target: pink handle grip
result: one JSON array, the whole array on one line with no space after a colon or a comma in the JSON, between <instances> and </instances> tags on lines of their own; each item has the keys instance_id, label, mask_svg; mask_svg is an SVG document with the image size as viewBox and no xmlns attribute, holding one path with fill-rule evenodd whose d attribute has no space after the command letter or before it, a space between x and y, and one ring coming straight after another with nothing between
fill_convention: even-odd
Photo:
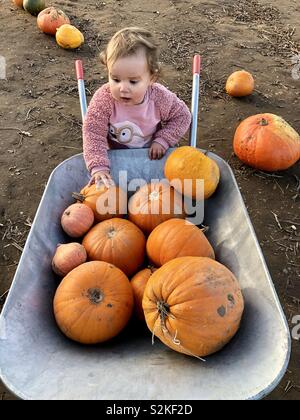
<instances>
[{"instance_id":1,"label":"pink handle grip","mask_svg":"<svg viewBox=\"0 0 300 420\"><path fill-rule=\"evenodd\" d=\"M200 74L201 60L200 54L199 56L198 54L194 56L193 61L193 74Z\"/></svg>"},{"instance_id":2,"label":"pink handle grip","mask_svg":"<svg viewBox=\"0 0 300 420\"><path fill-rule=\"evenodd\" d=\"M82 80L84 79L83 68L82 60L76 60L75 63L76 74L77 80Z\"/></svg>"}]
</instances>

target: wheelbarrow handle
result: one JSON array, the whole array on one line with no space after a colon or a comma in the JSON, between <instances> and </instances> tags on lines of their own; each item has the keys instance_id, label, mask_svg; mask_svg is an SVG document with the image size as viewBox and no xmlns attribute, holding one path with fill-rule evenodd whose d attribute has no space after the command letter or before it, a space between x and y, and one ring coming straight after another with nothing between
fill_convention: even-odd
<instances>
[{"instance_id":1,"label":"wheelbarrow handle","mask_svg":"<svg viewBox=\"0 0 300 420\"><path fill-rule=\"evenodd\" d=\"M80 103L82 120L83 122L87 111L87 104L84 79L83 65L82 60L76 60L75 63L76 75L78 82L78 88Z\"/></svg>"},{"instance_id":2,"label":"wheelbarrow handle","mask_svg":"<svg viewBox=\"0 0 300 420\"><path fill-rule=\"evenodd\" d=\"M191 109L192 119L190 133L190 146L197 147L197 122L198 114L199 92L200 75L201 65L201 58L198 54L193 57L193 79L192 94Z\"/></svg>"}]
</instances>

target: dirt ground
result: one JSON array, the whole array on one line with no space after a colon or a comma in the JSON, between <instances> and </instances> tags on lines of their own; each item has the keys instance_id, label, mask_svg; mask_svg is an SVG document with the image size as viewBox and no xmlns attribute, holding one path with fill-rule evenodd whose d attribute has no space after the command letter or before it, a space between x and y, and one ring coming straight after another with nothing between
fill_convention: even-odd
<instances>
[{"instance_id":1,"label":"dirt ground","mask_svg":"<svg viewBox=\"0 0 300 420\"><path fill-rule=\"evenodd\" d=\"M240 121L250 115L265 112L281 115L300 133L300 80L292 76L293 65L291 57L300 54L300 5L298 0L275 0L261 1L245 0L233 1L127 0L48 1L48 5L58 6L68 14L73 24L82 30L86 39L84 45L79 50L67 51L57 46L54 38L43 34L36 28L36 18L11 4L11 0L0 0L0 24L4 35L0 39L0 55L6 59L6 80L0 80L0 264L0 311L3 305L9 289L27 236L46 183L51 172L60 162L82 150L81 117L74 68L74 59L84 60L86 86L89 100L99 85L106 81L106 75L99 63L98 55L113 33L124 26L143 26L154 31L162 46L161 60L164 70L162 82L190 105L192 84L191 65L193 55L200 52L203 62L202 67L199 115L198 146L216 153L230 163L247 207L279 297L291 330L293 318L300 313L300 163L287 171L274 174L268 174L243 166L232 153L232 140L235 129ZM292 353L287 372L281 382L266 399L300 399L300 342L292 338ZM233 99L224 94L224 83L231 71L246 68L255 76L256 92L245 99ZM12 395L0 383L0 399L14 399Z\"/></svg>"}]
</instances>

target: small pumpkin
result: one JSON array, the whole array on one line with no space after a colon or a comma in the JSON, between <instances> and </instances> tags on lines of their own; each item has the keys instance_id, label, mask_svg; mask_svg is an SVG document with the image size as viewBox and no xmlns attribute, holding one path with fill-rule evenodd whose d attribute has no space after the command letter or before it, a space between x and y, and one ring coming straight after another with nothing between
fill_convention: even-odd
<instances>
[{"instance_id":1,"label":"small pumpkin","mask_svg":"<svg viewBox=\"0 0 300 420\"><path fill-rule=\"evenodd\" d=\"M23 8L23 0L12 0L13 3L17 6L21 8Z\"/></svg>"},{"instance_id":2,"label":"small pumpkin","mask_svg":"<svg viewBox=\"0 0 300 420\"><path fill-rule=\"evenodd\" d=\"M93 210L96 222L100 222L114 217L123 217L127 212L127 194L120 188L116 186L112 186L108 188L103 185L97 190L95 183L91 185L87 185L78 193L74 192L71 196L80 202L88 206Z\"/></svg>"},{"instance_id":3,"label":"small pumpkin","mask_svg":"<svg viewBox=\"0 0 300 420\"><path fill-rule=\"evenodd\" d=\"M164 172L166 177L174 188L185 195L196 200L205 199L209 198L215 191L218 185L220 177L220 171L216 162L196 148L189 146L183 146L175 149L168 157L165 163ZM197 180L204 180L204 197L199 197L199 192L197 188ZM175 181L178 180L179 184Z\"/></svg>"},{"instance_id":4,"label":"small pumpkin","mask_svg":"<svg viewBox=\"0 0 300 420\"><path fill-rule=\"evenodd\" d=\"M145 321L144 312L143 313L142 302L143 296L146 285L149 279L156 270L156 268L149 266L149 267L142 270L135 274L132 278L130 282L132 287L134 298L134 311L137 317L140 321Z\"/></svg>"},{"instance_id":5,"label":"small pumpkin","mask_svg":"<svg viewBox=\"0 0 300 420\"><path fill-rule=\"evenodd\" d=\"M59 46L65 49L74 49L80 47L84 42L84 37L80 30L75 27L75 26L68 24L64 24L58 28L56 32L56 41Z\"/></svg>"},{"instance_id":6,"label":"small pumpkin","mask_svg":"<svg viewBox=\"0 0 300 420\"><path fill-rule=\"evenodd\" d=\"M236 97L242 97L250 95L254 89L254 79L252 75L248 72L244 70L239 70L241 71L236 71L231 74L227 79L225 88L227 93L231 96Z\"/></svg>"},{"instance_id":7,"label":"small pumpkin","mask_svg":"<svg viewBox=\"0 0 300 420\"><path fill-rule=\"evenodd\" d=\"M82 243L86 250L90 260L100 260L113 264L122 270L126 275L130 276L137 272L139 267L143 264L145 253L145 238L143 232L131 222L127 220L118 218L114 218L99 223L92 228L84 237Z\"/></svg>"},{"instance_id":8,"label":"small pumpkin","mask_svg":"<svg viewBox=\"0 0 300 420\"><path fill-rule=\"evenodd\" d=\"M254 168L266 171L277 171L287 169L296 163L300 157L300 136L284 119L279 116L268 113L251 116L242 121L236 129L233 141L233 148L235 153L242 162Z\"/></svg>"},{"instance_id":9,"label":"small pumpkin","mask_svg":"<svg viewBox=\"0 0 300 420\"><path fill-rule=\"evenodd\" d=\"M87 254L85 248L81 244L73 242L75 243L59 244L57 247L52 262L52 268L55 273L60 276L63 277L76 267L83 263L87 261Z\"/></svg>"},{"instance_id":10,"label":"small pumpkin","mask_svg":"<svg viewBox=\"0 0 300 420\"><path fill-rule=\"evenodd\" d=\"M127 324L131 316L133 308L133 293L129 280L123 272L114 266L105 262L99 261L93 261L82 264L70 272L61 282L56 291L53 303L54 314L58 326L65 335L71 339L84 344L92 344L104 342L116 336Z\"/></svg>"},{"instance_id":11,"label":"small pumpkin","mask_svg":"<svg viewBox=\"0 0 300 420\"><path fill-rule=\"evenodd\" d=\"M172 187L166 182L155 182L142 186L130 199L128 205L128 219L138 226L145 234L149 234L153 229L161 223L173 217L181 218L185 218L185 212L184 212L182 196Z\"/></svg>"},{"instance_id":12,"label":"small pumpkin","mask_svg":"<svg viewBox=\"0 0 300 420\"><path fill-rule=\"evenodd\" d=\"M208 257L214 259L215 257L214 250L202 231L195 225L188 221L180 219L171 219L157 226L150 234L147 241L146 246L147 255L156 267L160 267L172 259L184 256L197 256Z\"/></svg>"},{"instance_id":13,"label":"small pumpkin","mask_svg":"<svg viewBox=\"0 0 300 420\"><path fill-rule=\"evenodd\" d=\"M90 229L94 222L94 214L91 208L84 204L78 203L74 203L67 208L63 213L61 219L61 225L63 229L69 236L74 238L78 238L84 235Z\"/></svg>"},{"instance_id":14,"label":"small pumpkin","mask_svg":"<svg viewBox=\"0 0 300 420\"><path fill-rule=\"evenodd\" d=\"M67 15L61 10L54 7L48 7L40 12L37 17L37 25L40 30L46 34L55 35L56 33L57 28L58 28L64 24L70 24L70 21Z\"/></svg>"},{"instance_id":15,"label":"small pumpkin","mask_svg":"<svg viewBox=\"0 0 300 420\"><path fill-rule=\"evenodd\" d=\"M175 351L200 358L216 352L226 345L238 331L244 308L244 302L240 286L236 278L225 266L209 258L197 257L184 257L171 260L152 274L147 283L144 293L142 304L148 329L166 345Z\"/></svg>"},{"instance_id":16,"label":"small pumpkin","mask_svg":"<svg viewBox=\"0 0 300 420\"><path fill-rule=\"evenodd\" d=\"M32 15L37 16L42 10L46 8L45 0L23 0L23 8Z\"/></svg>"}]
</instances>

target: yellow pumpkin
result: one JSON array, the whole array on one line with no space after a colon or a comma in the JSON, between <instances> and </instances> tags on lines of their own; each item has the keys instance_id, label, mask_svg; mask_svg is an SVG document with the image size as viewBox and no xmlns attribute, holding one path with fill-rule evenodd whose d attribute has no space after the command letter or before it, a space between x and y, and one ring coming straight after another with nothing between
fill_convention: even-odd
<instances>
[{"instance_id":1,"label":"yellow pumpkin","mask_svg":"<svg viewBox=\"0 0 300 420\"><path fill-rule=\"evenodd\" d=\"M84 37L82 33L74 26L69 24L64 24L57 29L56 34L56 41L59 46L66 49L73 49L77 48L81 45L82 45L84 41Z\"/></svg>"},{"instance_id":2,"label":"yellow pumpkin","mask_svg":"<svg viewBox=\"0 0 300 420\"><path fill-rule=\"evenodd\" d=\"M199 179L204 181L204 199L209 198L215 191L218 185L220 177L220 171L216 162L194 147L188 146L182 146L174 150L167 158L164 169L165 175L173 187L178 190L182 189L183 194L194 199L198 199L200 198L197 193L197 184L196 180ZM186 188L184 185L184 180L191 180L191 188ZM179 187L177 183L173 183L174 179L181 181Z\"/></svg>"}]
</instances>

